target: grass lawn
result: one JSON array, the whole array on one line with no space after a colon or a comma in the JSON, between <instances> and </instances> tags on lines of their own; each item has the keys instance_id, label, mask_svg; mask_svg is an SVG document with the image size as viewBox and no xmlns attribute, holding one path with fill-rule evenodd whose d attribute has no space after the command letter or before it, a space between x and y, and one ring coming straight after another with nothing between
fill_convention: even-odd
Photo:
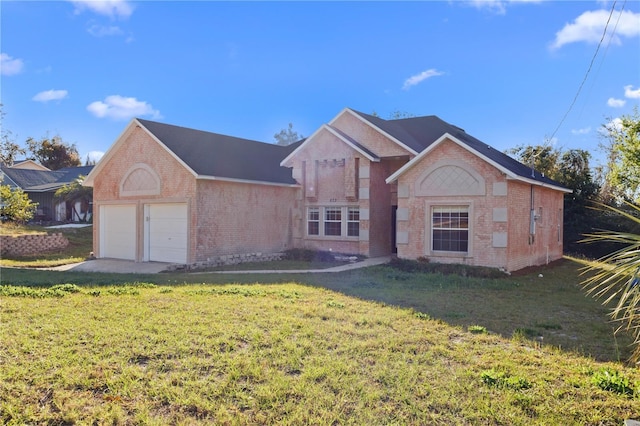
<instances>
[{"instance_id":1,"label":"grass lawn","mask_svg":"<svg viewBox=\"0 0 640 426\"><path fill-rule=\"evenodd\" d=\"M580 292L577 261L567 260L517 276L493 279L404 272L386 265L336 274L282 275L158 274L149 276L4 269L1 276L0 315L0 424L88 424L93 423L138 424L617 424L640 413L639 370L620 361L628 355L628 336L613 336L613 325L607 322L606 309Z\"/></svg>"}]
</instances>

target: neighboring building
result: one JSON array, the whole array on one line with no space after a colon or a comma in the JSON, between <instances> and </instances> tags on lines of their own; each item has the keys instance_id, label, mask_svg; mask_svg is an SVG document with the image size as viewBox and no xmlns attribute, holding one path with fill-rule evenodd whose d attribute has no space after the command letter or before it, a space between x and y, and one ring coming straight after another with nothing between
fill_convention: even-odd
<instances>
[{"instance_id":1,"label":"neighboring building","mask_svg":"<svg viewBox=\"0 0 640 426\"><path fill-rule=\"evenodd\" d=\"M567 189L434 116L386 120L346 108L304 141L285 147L143 120L133 119L84 182L95 189L94 250L96 256L190 264L212 262L221 257L253 253L270 253L298 247L377 257L397 253L398 257L494 267L511 271L554 260L562 257L563 195Z\"/></svg>"},{"instance_id":2,"label":"neighboring building","mask_svg":"<svg viewBox=\"0 0 640 426\"><path fill-rule=\"evenodd\" d=\"M87 176L94 166L70 167L53 171L31 160L25 160L14 163L11 167L0 163L0 184L22 189L28 196L30 200L38 204L34 220L39 221L51 221L76 222L84 219L88 220L91 216L91 204L84 204L79 202L74 206L75 212L70 203L54 199L54 194L61 187L74 181L80 176Z\"/></svg>"}]
</instances>

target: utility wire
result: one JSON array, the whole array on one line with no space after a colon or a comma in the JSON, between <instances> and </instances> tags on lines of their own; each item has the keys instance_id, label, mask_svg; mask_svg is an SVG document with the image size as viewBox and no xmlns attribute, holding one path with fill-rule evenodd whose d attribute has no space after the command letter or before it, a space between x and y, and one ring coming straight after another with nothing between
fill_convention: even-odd
<instances>
[{"instance_id":1,"label":"utility wire","mask_svg":"<svg viewBox=\"0 0 640 426\"><path fill-rule=\"evenodd\" d=\"M606 35L609 24L614 11L617 1L618 0L614 1L608 18L602 36L583 79L579 87L575 96L568 109L562 118L560 122L551 135L548 139L548 141L551 141L555 135L566 119L575 104L591 70L600 48Z\"/></svg>"}]
</instances>

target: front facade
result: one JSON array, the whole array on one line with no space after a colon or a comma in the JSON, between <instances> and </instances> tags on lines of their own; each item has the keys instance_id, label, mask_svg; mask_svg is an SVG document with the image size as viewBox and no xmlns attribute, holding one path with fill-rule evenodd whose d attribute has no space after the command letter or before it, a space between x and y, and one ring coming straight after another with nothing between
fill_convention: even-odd
<instances>
[{"instance_id":1,"label":"front facade","mask_svg":"<svg viewBox=\"0 0 640 426\"><path fill-rule=\"evenodd\" d=\"M141 261L159 261L187 264L215 262L223 257L277 252L291 248L307 248L374 257L395 254L406 259L425 258L435 262L451 262L513 270L554 260L562 256L562 215L563 195L568 190L466 134L463 130L432 116L398 120L382 120L347 108L305 140L285 147L141 120L133 120L84 183L94 187L94 251L98 257L113 257Z\"/></svg>"}]
</instances>

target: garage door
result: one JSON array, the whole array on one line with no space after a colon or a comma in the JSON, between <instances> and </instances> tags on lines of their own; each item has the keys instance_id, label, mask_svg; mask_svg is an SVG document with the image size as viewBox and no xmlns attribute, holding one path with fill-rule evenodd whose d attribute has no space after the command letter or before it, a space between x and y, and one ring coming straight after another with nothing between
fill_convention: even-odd
<instances>
[{"instance_id":1,"label":"garage door","mask_svg":"<svg viewBox=\"0 0 640 426\"><path fill-rule=\"evenodd\" d=\"M135 260L136 250L136 205L106 205L100 207L100 257L114 258L131 260Z\"/></svg>"},{"instance_id":2,"label":"garage door","mask_svg":"<svg viewBox=\"0 0 640 426\"><path fill-rule=\"evenodd\" d=\"M174 204L150 204L145 206L145 260L174 263L187 263L187 205L183 203L176 203Z\"/></svg>"}]
</instances>

